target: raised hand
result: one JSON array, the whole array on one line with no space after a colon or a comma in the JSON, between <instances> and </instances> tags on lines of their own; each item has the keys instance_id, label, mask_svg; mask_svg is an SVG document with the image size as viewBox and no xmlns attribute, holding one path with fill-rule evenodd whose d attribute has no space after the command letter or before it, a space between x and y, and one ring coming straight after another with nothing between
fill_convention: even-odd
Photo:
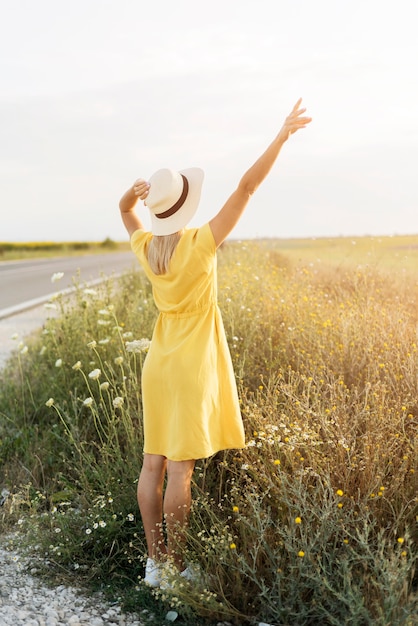
<instances>
[{"instance_id":1,"label":"raised hand","mask_svg":"<svg viewBox=\"0 0 418 626\"><path fill-rule=\"evenodd\" d=\"M286 118L281 129L280 130L278 136L282 141L286 141L290 136L300 129L304 128L312 121L311 117L302 116L303 113L305 113L306 109L300 107L302 100L301 97L296 103L293 108L290 114Z\"/></svg>"},{"instance_id":2,"label":"raised hand","mask_svg":"<svg viewBox=\"0 0 418 626\"><path fill-rule=\"evenodd\" d=\"M145 200L147 197L149 192L150 186L150 184L146 181L142 179L137 179L134 184L133 186L134 194L141 200Z\"/></svg>"}]
</instances>

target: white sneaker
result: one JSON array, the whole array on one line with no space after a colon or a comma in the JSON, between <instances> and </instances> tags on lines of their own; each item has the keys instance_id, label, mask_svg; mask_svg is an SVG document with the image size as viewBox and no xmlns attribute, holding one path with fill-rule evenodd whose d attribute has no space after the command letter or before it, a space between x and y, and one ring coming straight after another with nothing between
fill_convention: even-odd
<instances>
[{"instance_id":1,"label":"white sneaker","mask_svg":"<svg viewBox=\"0 0 418 626\"><path fill-rule=\"evenodd\" d=\"M180 572L174 567L169 568L166 566L161 579L160 588L163 590L173 590L179 582L179 577L180 577L190 582L195 582L199 579L196 569L190 565Z\"/></svg>"},{"instance_id":2,"label":"white sneaker","mask_svg":"<svg viewBox=\"0 0 418 626\"><path fill-rule=\"evenodd\" d=\"M152 587L158 587L161 585L162 577L162 566L153 559L151 558L147 558L146 566L145 571L144 582L148 585Z\"/></svg>"}]
</instances>

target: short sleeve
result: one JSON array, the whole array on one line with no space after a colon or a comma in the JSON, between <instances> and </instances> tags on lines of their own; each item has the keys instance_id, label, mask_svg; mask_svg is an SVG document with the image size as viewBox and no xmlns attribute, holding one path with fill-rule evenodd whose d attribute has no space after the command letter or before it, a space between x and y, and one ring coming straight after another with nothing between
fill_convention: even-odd
<instances>
[{"instance_id":1,"label":"short sleeve","mask_svg":"<svg viewBox=\"0 0 418 626\"><path fill-rule=\"evenodd\" d=\"M130 242L131 248L135 255L140 259L143 255L145 246L152 236L153 235L149 232L141 229L134 231L131 237Z\"/></svg>"}]
</instances>

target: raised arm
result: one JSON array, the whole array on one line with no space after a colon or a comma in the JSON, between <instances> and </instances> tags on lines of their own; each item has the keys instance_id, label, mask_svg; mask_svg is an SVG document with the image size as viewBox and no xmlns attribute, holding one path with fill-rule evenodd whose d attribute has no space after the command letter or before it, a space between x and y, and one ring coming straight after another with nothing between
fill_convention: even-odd
<instances>
[{"instance_id":1,"label":"raised arm","mask_svg":"<svg viewBox=\"0 0 418 626\"><path fill-rule=\"evenodd\" d=\"M122 220L130 236L137 230L143 228L143 224L135 212L135 207L138 199L145 200L148 195L149 188L149 184L142 179L138 179L125 193L120 200L119 204Z\"/></svg>"},{"instance_id":2,"label":"raised arm","mask_svg":"<svg viewBox=\"0 0 418 626\"><path fill-rule=\"evenodd\" d=\"M311 121L311 117L301 117L306 110L305 108L300 108L301 102L300 98L293 108L291 112L286 118L278 134L273 141L259 158L242 177L237 188L232 194L219 212L209 223L217 246L223 242L233 229L239 220L251 197L269 173L278 156L283 145L288 139L293 134L298 130L305 127Z\"/></svg>"}]
</instances>

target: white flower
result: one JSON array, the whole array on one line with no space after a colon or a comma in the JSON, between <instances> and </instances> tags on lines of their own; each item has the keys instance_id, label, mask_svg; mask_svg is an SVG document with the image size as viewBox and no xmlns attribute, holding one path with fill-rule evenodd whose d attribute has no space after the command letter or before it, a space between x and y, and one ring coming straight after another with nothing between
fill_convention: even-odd
<instances>
[{"instance_id":1,"label":"white flower","mask_svg":"<svg viewBox=\"0 0 418 626\"><path fill-rule=\"evenodd\" d=\"M47 350L46 346L42 346L41 350L39 351L39 355L42 356L44 355Z\"/></svg>"},{"instance_id":2,"label":"white flower","mask_svg":"<svg viewBox=\"0 0 418 626\"><path fill-rule=\"evenodd\" d=\"M100 390L105 391L109 388L110 385L108 381L101 383L100 386Z\"/></svg>"},{"instance_id":3,"label":"white flower","mask_svg":"<svg viewBox=\"0 0 418 626\"><path fill-rule=\"evenodd\" d=\"M90 295L94 296L97 295L97 291L93 289L87 288L86 287L83 291L84 294L86 295Z\"/></svg>"},{"instance_id":4,"label":"white flower","mask_svg":"<svg viewBox=\"0 0 418 626\"><path fill-rule=\"evenodd\" d=\"M64 275L64 273L62 272L55 272L51 277L51 282L54 283L62 279Z\"/></svg>"},{"instance_id":5,"label":"white flower","mask_svg":"<svg viewBox=\"0 0 418 626\"><path fill-rule=\"evenodd\" d=\"M97 323L98 325L107 326L111 324L111 321L109 320L98 319Z\"/></svg>"},{"instance_id":6,"label":"white flower","mask_svg":"<svg viewBox=\"0 0 418 626\"><path fill-rule=\"evenodd\" d=\"M130 512L127 516L127 520L130 521L134 521L134 515L131 513Z\"/></svg>"},{"instance_id":7,"label":"white flower","mask_svg":"<svg viewBox=\"0 0 418 626\"><path fill-rule=\"evenodd\" d=\"M85 532L87 535L91 534L92 530L89 528L87 528Z\"/></svg>"},{"instance_id":8,"label":"white flower","mask_svg":"<svg viewBox=\"0 0 418 626\"><path fill-rule=\"evenodd\" d=\"M94 401L93 398L89 397L88 397L83 401L83 405L87 407L91 407Z\"/></svg>"},{"instance_id":9,"label":"white flower","mask_svg":"<svg viewBox=\"0 0 418 626\"><path fill-rule=\"evenodd\" d=\"M99 341L100 346L101 345L107 345L105 344L109 343L110 339L108 338L106 338Z\"/></svg>"},{"instance_id":10,"label":"white flower","mask_svg":"<svg viewBox=\"0 0 418 626\"><path fill-rule=\"evenodd\" d=\"M125 332L124 332L122 336L123 336L124 339L131 339L133 337L133 333L131 331L127 331Z\"/></svg>"},{"instance_id":11,"label":"white flower","mask_svg":"<svg viewBox=\"0 0 418 626\"><path fill-rule=\"evenodd\" d=\"M118 397L118 396L114 398L113 403L113 407L115 408L119 408L123 405L124 401L125 400L121 397Z\"/></svg>"},{"instance_id":12,"label":"white flower","mask_svg":"<svg viewBox=\"0 0 418 626\"><path fill-rule=\"evenodd\" d=\"M77 361L72 367L73 370L80 370L82 366L82 365L81 361Z\"/></svg>"},{"instance_id":13,"label":"white flower","mask_svg":"<svg viewBox=\"0 0 418 626\"><path fill-rule=\"evenodd\" d=\"M97 369L92 370L88 375L90 379L97 380L98 380L101 375L101 371L99 368L95 368Z\"/></svg>"},{"instance_id":14,"label":"white flower","mask_svg":"<svg viewBox=\"0 0 418 626\"><path fill-rule=\"evenodd\" d=\"M27 345L23 346L19 353L23 355L28 353L28 347Z\"/></svg>"},{"instance_id":15,"label":"white flower","mask_svg":"<svg viewBox=\"0 0 418 626\"><path fill-rule=\"evenodd\" d=\"M121 365L123 362L123 357L121 356L117 357L114 360L115 365Z\"/></svg>"},{"instance_id":16,"label":"white flower","mask_svg":"<svg viewBox=\"0 0 418 626\"><path fill-rule=\"evenodd\" d=\"M106 527L106 522L102 520L100 521L99 522L99 526L102 528Z\"/></svg>"},{"instance_id":17,"label":"white flower","mask_svg":"<svg viewBox=\"0 0 418 626\"><path fill-rule=\"evenodd\" d=\"M95 348L97 344L95 340L92 341L87 344L87 347L94 349Z\"/></svg>"},{"instance_id":18,"label":"white flower","mask_svg":"<svg viewBox=\"0 0 418 626\"><path fill-rule=\"evenodd\" d=\"M127 352L139 353L147 351L149 349L151 342L149 339L143 338L142 339L131 341L133 342L127 342L125 343Z\"/></svg>"},{"instance_id":19,"label":"white flower","mask_svg":"<svg viewBox=\"0 0 418 626\"><path fill-rule=\"evenodd\" d=\"M52 397L48 399L45 404L48 407L52 407L54 404L54 400Z\"/></svg>"},{"instance_id":20,"label":"white flower","mask_svg":"<svg viewBox=\"0 0 418 626\"><path fill-rule=\"evenodd\" d=\"M57 527L53 530L55 530L55 533L59 534L61 532L61 528Z\"/></svg>"},{"instance_id":21,"label":"white flower","mask_svg":"<svg viewBox=\"0 0 418 626\"><path fill-rule=\"evenodd\" d=\"M110 315L110 312L106 309L102 309L97 312L100 314L106 316Z\"/></svg>"},{"instance_id":22,"label":"white flower","mask_svg":"<svg viewBox=\"0 0 418 626\"><path fill-rule=\"evenodd\" d=\"M60 358L58 359L57 359L55 363L55 367L59 368L60 367L62 366L62 359Z\"/></svg>"}]
</instances>

